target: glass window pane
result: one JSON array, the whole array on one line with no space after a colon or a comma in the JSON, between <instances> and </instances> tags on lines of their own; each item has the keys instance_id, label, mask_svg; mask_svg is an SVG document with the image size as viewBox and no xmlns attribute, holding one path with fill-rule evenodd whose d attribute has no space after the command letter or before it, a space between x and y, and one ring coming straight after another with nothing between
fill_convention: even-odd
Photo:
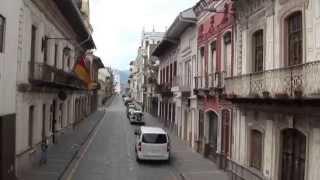
<instances>
[{"instance_id":1,"label":"glass window pane","mask_svg":"<svg viewBox=\"0 0 320 180\"><path fill-rule=\"evenodd\" d=\"M164 134L143 134L142 141L144 143L158 144L162 144L167 143L167 136Z\"/></svg>"},{"instance_id":2,"label":"glass window pane","mask_svg":"<svg viewBox=\"0 0 320 180\"><path fill-rule=\"evenodd\" d=\"M0 52L3 52L4 48L4 40L5 26L5 19L4 17L0 15Z\"/></svg>"}]
</instances>

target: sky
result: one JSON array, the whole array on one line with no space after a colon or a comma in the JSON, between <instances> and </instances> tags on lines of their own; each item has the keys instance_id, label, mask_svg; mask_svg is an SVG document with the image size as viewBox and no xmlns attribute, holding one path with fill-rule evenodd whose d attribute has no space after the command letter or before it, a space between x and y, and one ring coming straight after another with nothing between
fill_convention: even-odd
<instances>
[{"instance_id":1,"label":"sky","mask_svg":"<svg viewBox=\"0 0 320 180\"><path fill-rule=\"evenodd\" d=\"M101 58L106 66L110 66L113 68L121 70L128 70L130 61L135 60L140 42L143 28L147 31L152 31L154 26L154 30L164 32L168 28L180 12L185 9L192 7L199 0L90 0L90 19L94 30L93 37L97 47L95 54Z\"/></svg>"}]
</instances>

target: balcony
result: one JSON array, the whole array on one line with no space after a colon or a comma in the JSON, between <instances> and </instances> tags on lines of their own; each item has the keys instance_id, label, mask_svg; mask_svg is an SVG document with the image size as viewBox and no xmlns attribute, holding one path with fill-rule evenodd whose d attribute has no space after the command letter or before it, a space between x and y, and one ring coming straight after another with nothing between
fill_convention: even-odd
<instances>
[{"instance_id":1,"label":"balcony","mask_svg":"<svg viewBox=\"0 0 320 180\"><path fill-rule=\"evenodd\" d=\"M86 87L82 80L81 80L72 73L66 72L63 70L58 69L55 67L42 63L19 62L18 63L18 67L19 69L23 69L22 73L20 76L27 74L27 79L28 83L25 81L21 83L18 83L18 89L21 91L33 90L39 88L43 87L56 88L61 89L61 88L77 90L85 89ZM28 68L28 72L26 72L24 68ZM19 78L22 79L26 79L24 78Z\"/></svg>"},{"instance_id":2,"label":"balcony","mask_svg":"<svg viewBox=\"0 0 320 180\"><path fill-rule=\"evenodd\" d=\"M163 95L164 96L172 96L173 94L171 91L171 87L170 83L163 83L157 86L157 92Z\"/></svg>"},{"instance_id":3,"label":"balcony","mask_svg":"<svg viewBox=\"0 0 320 180\"><path fill-rule=\"evenodd\" d=\"M173 87L178 87L177 91L181 91L184 95L184 93L188 94L191 90L191 82L189 82L189 83L185 81L186 80L181 77L183 76L177 76L173 78Z\"/></svg>"},{"instance_id":4,"label":"balcony","mask_svg":"<svg viewBox=\"0 0 320 180\"><path fill-rule=\"evenodd\" d=\"M224 89L225 85L224 80L225 76L225 72L217 72L215 73L211 73L206 76L198 76L194 77L195 81L195 94L202 96L211 96L221 94Z\"/></svg>"},{"instance_id":5,"label":"balcony","mask_svg":"<svg viewBox=\"0 0 320 180\"><path fill-rule=\"evenodd\" d=\"M319 98L320 92L320 80L319 76L320 68L320 61L316 61L300 65L277 69L256 73L238 76L236 77L226 78L226 93L230 99L259 99L263 98L274 99L280 100L278 99L312 99Z\"/></svg>"}]
</instances>

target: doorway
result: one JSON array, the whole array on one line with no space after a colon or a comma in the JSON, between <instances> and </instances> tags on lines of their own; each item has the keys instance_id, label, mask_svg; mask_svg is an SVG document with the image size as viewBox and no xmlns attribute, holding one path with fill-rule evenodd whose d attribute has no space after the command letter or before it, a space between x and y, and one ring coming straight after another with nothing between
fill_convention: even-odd
<instances>
[{"instance_id":1,"label":"doorway","mask_svg":"<svg viewBox=\"0 0 320 180\"><path fill-rule=\"evenodd\" d=\"M198 151L199 153L203 153L204 139L204 112L200 110L199 113L199 125L198 130L199 134L198 141Z\"/></svg>"},{"instance_id":2,"label":"doorway","mask_svg":"<svg viewBox=\"0 0 320 180\"><path fill-rule=\"evenodd\" d=\"M208 157L209 158L215 161L216 161L217 144L218 128L218 117L216 113L212 111L208 111L210 112L207 112L209 128L209 141L206 149L207 153L206 154Z\"/></svg>"},{"instance_id":3,"label":"doorway","mask_svg":"<svg viewBox=\"0 0 320 180\"><path fill-rule=\"evenodd\" d=\"M306 136L302 133L299 131L295 129L286 129L281 132L282 149L281 152L282 159L281 162L281 180L304 180L305 174L306 149Z\"/></svg>"},{"instance_id":4,"label":"doorway","mask_svg":"<svg viewBox=\"0 0 320 180\"><path fill-rule=\"evenodd\" d=\"M55 135L56 131L56 121L57 123L56 118L56 102L57 101L53 100L51 114L52 112L52 128L51 126L52 130L51 128L52 134L52 141L54 145L56 143L56 139Z\"/></svg>"},{"instance_id":5,"label":"doorway","mask_svg":"<svg viewBox=\"0 0 320 180\"><path fill-rule=\"evenodd\" d=\"M229 141L230 135L230 128L231 118L230 111L225 109L226 110L222 110L222 147L221 154L222 156L220 165L221 167L219 168L225 169L227 166L227 159L230 153L229 148L230 150L230 139Z\"/></svg>"}]
</instances>

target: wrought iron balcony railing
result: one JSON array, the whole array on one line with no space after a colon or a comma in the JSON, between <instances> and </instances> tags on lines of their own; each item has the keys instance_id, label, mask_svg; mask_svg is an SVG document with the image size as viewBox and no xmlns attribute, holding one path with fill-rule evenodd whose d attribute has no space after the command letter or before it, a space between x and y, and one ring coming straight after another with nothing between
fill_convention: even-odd
<instances>
[{"instance_id":1,"label":"wrought iron balcony railing","mask_svg":"<svg viewBox=\"0 0 320 180\"><path fill-rule=\"evenodd\" d=\"M183 79L183 76L175 76L173 79L173 88L174 86L179 87L179 91L186 92L192 91L191 90L192 85L191 83L190 81L189 83L186 76L185 75ZM184 79L185 78L187 79Z\"/></svg>"},{"instance_id":2,"label":"wrought iron balcony railing","mask_svg":"<svg viewBox=\"0 0 320 180\"><path fill-rule=\"evenodd\" d=\"M269 97L273 98L286 97L315 97L320 95L320 80L319 76L320 68L320 61L316 61L295 66L293 66L277 69L256 73L227 78L225 82L226 94L233 95L231 96L236 98L243 97Z\"/></svg>"},{"instance_id":3,"label":"wrought iron balcony railing","mask_svg":"<svg viewBox=\"0 0 320 180\"><path fill-rule=\"evenodd\" d=\"M84 89L86 88L83 81L81 80L72 73L70 72L65 72L64 70L58 69L55 67L42 63L30 63L29 61L28 75L28 79L31 84L38 86L39 86L62 87L76 89ZM20 65L19 65L19 67L24 67Z\"/></svg>"}]
</instances>

